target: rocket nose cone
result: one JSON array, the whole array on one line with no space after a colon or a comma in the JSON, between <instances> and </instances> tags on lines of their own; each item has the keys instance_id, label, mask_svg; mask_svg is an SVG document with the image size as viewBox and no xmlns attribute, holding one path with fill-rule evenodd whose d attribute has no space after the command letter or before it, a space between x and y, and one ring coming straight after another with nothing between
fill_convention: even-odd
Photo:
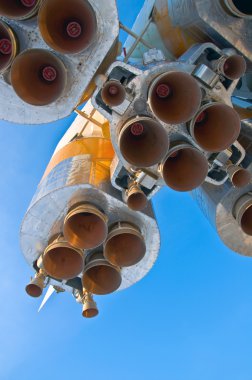
<instances>
[{"instance_id":1,"label":"rocket nose cone","mask_svg":"<svg viewBox=\"0 0 252 380\"><path fill-rule=\"evenodd\" d=\"M169 145L169 141L167 133L161 125L153 119L145 117L132 119L125 124L122 129L119 136L119 147L122 154L126 161L135 166L140 167L148 167L159 163L167 152Z\"/></svg>"},{"instance_id":2,"label":"rocket nose cone","mask_svg":"<svg viewBox=\"0 0 252 380\"><path fill-rule=\"evenodd\" d=\"M15 59L11 68L11 82L15 91L20 98L27 103L37 106L47 105L57 100L63 92L66 85L67 76L65 67L61 60L59 59L53 54L48 51L40 49L32 49L24 52Z\"/></svg>"},{"instance_id":3,"label":"rocket nose cone","mask_svg":"<svg viewBox=\"0 0 252 380\"><path fill-rule=\"evenodd\" d=\"M202 96L201 90L196 80L189 74L182 72L169 72L159 76L158 78L154 80L150 87L149 94L149 103L152 110L156 117L166 123L178 124L181 123L186 122L192 118L200 107Z\"/></svg>"},{"instance_id":4,"label":"rocket nose cone","mask_svg":"<svg viewBox=\"0 0 252 380\"><path fill-rule=\"evenodd\" d=\"M95 13L92 7L87 0L44 0L44 1L40 9L38 17L39 27L43 38L48 45L57 51L67 54L71 54L78 53L88 48L94 40L97 33L97 22Z\"/></svg>"}]
</instances>

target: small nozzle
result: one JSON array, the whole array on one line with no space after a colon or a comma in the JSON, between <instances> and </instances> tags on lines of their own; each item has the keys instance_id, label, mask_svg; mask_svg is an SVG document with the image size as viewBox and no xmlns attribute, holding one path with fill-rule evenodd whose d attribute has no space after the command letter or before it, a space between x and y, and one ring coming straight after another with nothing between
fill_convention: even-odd
<instances>
[{"instance_id":1,"label":"small nozzle","mask_svg":"<svg viewBox=\"0 0 252 380\"><path fill-rule=\"evenodd\" d=\"M189 74L182 72L170 72L159 75L152 83L149 90L149 101L152 111L158 119L166 123L178 124L186 122L192 118L200 107L202 96L201 90L196 80Z\"/></svg>"},{"instance_id":2,"label":"small nozzle","mask_svg":"<svg viewBox=\"0 0 252 380\"><path fill-rule=\"evenodd\" d=\"M61 60L47 50L39 49L33 49L22 52L24 53L17 56L12 65L11 70L11 82L15 91L20 98L27 103L37 106L41 106L49 104L57 100L62 94L66 85L67 76L65 67Z\"/></svg>"},{"instance_id":3,"label":"small nozzle","mask_svg":"<svg viewBox=\"0 0 252 380\"><path fill-rule=\"evenodd\" d=\"M109 234L106 242L104 246L104 257L112 264L119 267L128 267L136 264L144 258L146 251L146 247L143 236L139 230L134 226L128 223L120 222L112 228Z\"/></svg>"},{"instance_id":4,"label":"small nozzle","mask_svg":"<svg viewBox=\"0 0 252 380\"><path fill-rule=\"evenodd\" d=\"M248 194L243 195L236 203L234 207L234 215L239 225L244 233L250 236L252 236L252 194L250 193L246 193Z\"/></svg>"},{"instance_id":5,"label":"small nozzle","mask_svg":"<svg viewBox=\"0 0 252 380\"><path fill-rule=\"evenodd\" d=\"M97 306L96 302L95 302L91 293L87 292L84 293L83 301L83 305L82 316L85 318L93 318L97 316L99 312Z\"/></svg>"},{"instance_id":6,"label":"small nozzle","mask_svg":"<svg viewBox=\"0 0 252 380\"><path fill-rule=\"evenodd\" d=\"M127 191L126 189L126 196L127 204L129 208L135 211L139 211L143 210L146 206L148 202L147 196L143 192L138 184L133 183L133 185L132 183Z\"/></svg>"},{"instance_id":7,"label":"small nozzle","mask_svg":"<svg viewBox=\"0 0 252 380\"><path fill-rule=\"evenodd\" d=\"M251 1L247 0L224 0L224 2L228 9L234 16L244 18L251 19L252 17L252 5Z\"/></svg>"},{"instance_id":8,"label":"small nozzle","mask_svg":"<svg viewBox=\"0 0 252 380\"><path fill-rule=\"evenodd\" d=\"M230 56L222 57L218 60L213 62L213 69L217 71L218 74L222 74L223 75L227 78L231 80L235 80L238 79L244 75L246 71L246 62L244 58L240 55L234 55Z\"/></svg>"},{"instance_id":9,"label":"small nozzle","mask_svg":"<svg viewBox=\"0 0 252 380\"><path fill-rule=\"evenodd\" d=\"M81 250L73 247L65 241L64 237L60 237L53 241L45 250L43 256L43 267L47 274L56 279L63 280L68 280L76 277L82 272L84 263L83 254Z\"/></svg>"},{"instance_id":10,"label":"small nozzle","mask_svg":"<svg viewBox=\"0 0 252 380\"><path fill-rule=\"evenodd\" d=\"M33 17L37 12L39 7L40 1L41 0L0 0L0 16L3 16L11 19L24 20Z\"/></svg>"},{"instance_id":11,"label":"small nozzle","mask_svg":"<svg viewBox=\"0 0 252 380\"><path fill-rule=\"evenodd\" d=\"M95 13L93 8L87 0L44 0L39 11L38 20L40 30L43 38L48 45L55 50L65 54L70 54L79 53L88 48L94 40L97 33L97 22Z\"/></svg>"},{"instance_id":12,"label":"small nozzle","mask_svg":"<svg viewBox=\"0 0 252 380\"><path fill-rule=\"evenodd\" d=\"M166 158L161 166L161 172L165 182L168 186L177 191L191 191L201 185L204 181L207 175L208 171L208 162L206 158L199 150L192 146L188 144L184 143L178 143L169 151Z\"/></svg>"},{"instance_id":13,"label":"small nozzle","mask_svg":"<svg viewBox=\"0 0 252 380\"><path fill-rule=\"evenodd\" d=\"M190 133L197 143L203 150L213 152L219 152L226 149L236 141L240 133L241 124L240 117L234 109L222 103L211 103L202 107L190 124Z\"/></svg>"},{"instance_id":14,"label":"small nozzle","mask_svg":"<svg viewBox=\"0 0 252 380\"><path fill-rule=\"evenodd\" d=\"M169 144L169 139L166 130L158 122L151 118L147 117L140 117L138 118L130 119L122 128L119 135L119 148L125 160L136 167L149 167L160 162L168 150Z\"/></svg>"},{"instance_id":15,"label":"small nozzle","mask_svg":"<svg viewBox=\"0 0 252 380\"><path fill-rule=\"evenodd\" d=\"M9 69L12 63L18 52L18 40L15 34L11 28L11 27L6 24L5 22L1 21L0 22L0 73L3 73Z\"/></svg>"},{"instance_id":16,"label":"small nozzle","mask_svg":"<svg viewBox=\"0 0 252 380\"><path fill-rule=\"evenodd\" d=\"M234 187L241 188L246 186L250 183L252 178L251 174L248 170L243 168L236 165L229 165L226 170L228 175L229 175L230 180L232 183Z\"/></svg>"},{"instance_id":17,"label":"small nozzle","mask_svg":"<svg viewBox=\"0 0 252 380\"><path fill-rule=\"evenodd\" d=\"M107 82L106 82L102 90L101 95L103 102L107 105L111 107L120 106L118 105L122 104L126 97L126 92L124 87L119 81L115 80L111 80Z\"/></svg>"},{"instance_id":18,"label":"small nozzle","mask_svg":"<svg viewBox=\"0 0 252 380\"><path fill-rule=\"evenodd\" d=\"M82 249L91 249L97 247L105 241L107 234L107 218L105 214L104 214L94 206L90 204L80 204L73 207L68 213L65 219L64 224L64 235L67 241L73 246Z\"/></svg>"},{"instance_id":19,"label":"small nozzle","mask_svg":"<svg viewBox=\"0 0 252 380\"><path fill-rule=\"evenodd\" d=\"M83 287L88 291L94 294L103 295L111 293L115 291L120 287L122 279L119 267L115 267L106 260L101 252L93 252L86 257L86 261L83 275L82 279Z\"/></svg>"},{"instance_id":20,"label":"small nozzle","mask_svg":"<svg viewBox=\"0 0 252 380\"><path fill-rule=\"evenodd\" d=\"M31 281L26 287L25 289L27 294L32 297L36 298L41 296L44 288L45 286L45 281L46 277L44 273L41 271L37 273L36 273L34 277Z\"/></svg>"}]
</instances>

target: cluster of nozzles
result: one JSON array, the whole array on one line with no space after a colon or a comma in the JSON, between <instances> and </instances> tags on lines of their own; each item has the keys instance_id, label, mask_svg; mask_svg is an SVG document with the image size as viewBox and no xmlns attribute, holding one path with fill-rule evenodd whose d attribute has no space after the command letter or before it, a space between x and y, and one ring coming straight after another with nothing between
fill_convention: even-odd
<instances>
[{"instance_id":1,"label":"cluster of nozzles","mask_svg":"<svg viewBox=\"0 0 252 380\"><path fill-rule=\"evenodd\" d=\"M97 34L97 21L95 13L88 1L84 0L0 0L0 16L15 20L25 20L35 17L38 13L38 24L43 39L54 50L62 54L74 54L82 52L92 44ZM67 81L67 70L62 60L52 52L44 49L29 49L24 51L19 54L19 45L18 36L10 26L6 22L0 21L0 73L9 73L9 81L18 96L24 101L30 104L37 106L47 105L57 100L63 94Z\"/></svg>"},{"instance_id":2,"label":"cluster of nozzles","mask_svg":"<svg viewBox=\"0 0 252 380\"><path fill-rule=\"evenodd\" d=\"M135 168L144 168L157 165L162 177L167 185L176 191L191 191L203 183L208 173L208 161L205 153L217 153L230 147L236 140L240 133L240 117L233 108L223 103L213 101L209 102L202 99L202 91L197 80L191 75L185 72L171 71L157 76L152 82L148 90L148 105L154 117L139 115L130 119L123 125L118 134L118 143L120 151L124 159ZM239 55L224 56L212 63L213 69L226 78L232 80L240 78L246 72L246 64L244 58ZM104 103L112 107L117 106L123 102L126 96L125 88L119 81L111 80L104 85L101 94ZM180 140L169 142L168 134L162 124L176 125L185 123L188 131L194 140L196 147L184 138ZM250 180L250 175L248 171L239 167L233 168L229 167L227 170L234 185L238 187L246 185ZM144 203L138 191L138 196L142 205Z\"/></svg>"},{"instance_id":3,"label":"cluster of nozzles","mask_svg":"<svg viewBox=\"0 0 252 380\"><path fill-rule=\"evenodd\" d=\"M95 206L90 204L79 204L70 209L65 219L64 224L63 234L52 239L42 255L42 275L38 274L26 288L27 293L31 296L36 297L41 296L44 285L45 276L49 276L54 279L59 280L69 280L81 275L83 288L87 292L91 294L102 295L108 294L116 291L120 286L122 281L121 268L135 265L145 257L146 249L144 238L139 229L130 223L121 221L113 224L108 227L107 223L108 219L106 215Z\"/></svg>"}]
</instances>

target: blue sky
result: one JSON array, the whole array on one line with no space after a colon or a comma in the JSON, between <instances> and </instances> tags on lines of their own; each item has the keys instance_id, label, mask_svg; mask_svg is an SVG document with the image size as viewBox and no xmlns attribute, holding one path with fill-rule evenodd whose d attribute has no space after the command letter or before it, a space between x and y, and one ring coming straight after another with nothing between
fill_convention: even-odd
<instances>
[{"instance_id":1,"label":"blue sky","mask_svg":"<svg viewBox=\"0 0 252 380\"><path fill-rule=\"evenodd\" d=\"M19 246L19 227L32 196L58 141L73 120L72 116L67 119L53 124L37 126L16 126L0 121L0 158L1 166L0 187L1 191L0 212L0 242L1 246L0 277L0 298L1 302L0 323L0 380L17 380L46 379L65 380L75 378L102 380L252 380L251 342L252 338L252 260L235 254L222 245L216 233L204 218L188 194L182 194L164 188L153 200L162 239L160 256L154 268L146 278L128 290L104 297L96 297L100 310L99 317L92 320L84 320L81 315L81 309L69 294L58 295L51 299L41 313L36 313L42 299L34 300L25 295L24 288L32 272L22 257ZM130 27L144 0L119 0L118 4L122 22Z\"/></svg>"}]
</instances>

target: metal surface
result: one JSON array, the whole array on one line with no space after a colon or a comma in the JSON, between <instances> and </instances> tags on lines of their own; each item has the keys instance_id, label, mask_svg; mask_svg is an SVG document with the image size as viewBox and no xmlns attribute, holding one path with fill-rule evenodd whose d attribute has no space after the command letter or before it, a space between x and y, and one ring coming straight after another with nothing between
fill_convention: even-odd
<instances>
[{"instance_id":1,"label":"metal surface","mask_svg":"<svg viewBox=\"0 0 252 380\"><path fill-rule=\"evenodd\" d=\"M252 257L252 181L252 123L248 120L240 122L251 115L248 109L244 111L238 97L245 97L248 108L251 97L249 73L242 78L247 64L248 72L252 69L252 31L248 18L250 10L234 9L235 2L231 0L146 0L131 32L121 25L131 35L124 46L124 55L110 65L117 52L118 19L114 0L105 4L92 2L96 12L98 27L96 39L88 50L89 54L62 58L68 69L72 65L76 66L69 74L77 87L86 92L78 98L84 101L93 91L92 102L79 111L76 120L59 143L24 218L21 228L21 247L27 262L37 271L46 270L43 259L56 235L62 235L73 251L77 249L84 262L75 278L60 276L51 272L47 282L55 287L72 292L77 301L83 304L83 317L94 317L98 310L91 293L100 295L127 288L143 278L153 266L159 254L160 236L150 200L165 184L178 191L190 191L197 186L192 195L225 244L239 254ZM21 51L25 49L23 36L31 43L31 32L37 39L32 45L42 44L31 21L24 27L22 23L12 24L21 30ZM67 94L73 103L77 92L70 93L72 84L68 81ZM53 112L63 117L62 108L57 109L55 102ZM103 70L96 71L104 58ZM236 111L232 108L233 102L241 108ZM69 100L61 98L65 101L64 108L69 107ZM76 74L79 61L83 65ZM44 107L36 109L37 121L40 110ZM96 230L97 220L102 224ZM50 111L45 115L50 120ZM20 122L28 121L24 116Z\"/></svg>"},{"instance_id":2,"label":"metal surface","mask_svg":"<svg viewBox=\"0 0 252 380\"><path fill-rule=\"evenodd\" d=\"M181 61L167 63L162 61L158 64L144 67L142 69L136 68L131 65L127 65L121 62L114 63L107 72L107 77L116 70L124 70L131 73L134 77L125 87L126 91L129 95L130 103L123 113L118 114L117 110L113 108L111 113L98 101L100 89L97 89L92 98L92 102L95 108L99 110L110 122L110 127L111 139L116 155L112 163L111 170L111 180L114 187L118 189L126 188L119 184L118 179L122 175L124 167L130 177L136 180L134 172L140 168L134 168L125 158L122 154L119 143L119 137L121 129L130 120L138 115L146 117L153 117L148 101L148 90L153 80L164 73L171 72L183 72L194 75L195 71L201 64L185 63L185 56L189 63L203 59L205 66L208 62L204 58L206 49L210 49L214 51L218 54L222 54L220 50L212 44L205 44L202 46L198 45L187 53ZM203 95L203 102L214 101L231 106L231 96L237 81L235 81L226 88L222 83L218 75L218 83L215 78L215 86L209 89L209 83L205 83L197 77L198 83ZM192 138L188 132L188 125L184 123L180 124L167 124L160 121L167 133L172 144L175 141L182 140L201 150L196 141ZM146 194L149 199L165 184L160 175L158 164L148 168L148 174L147 176L142 168L143 175L146 180ZM235 141L234 145L241 153L234 164L238 164L244 159L245 153L243 148ZM212 177L207 177L205 181L218 184L227 180L228 176L224 173L221 179L216 180ZM140 102L144 105L138 113L138 105ZM208 159L209 157L208 152L203 152ZM209 68L216 78L217 75ZM183 102L181 106L183 109Z\"/></svg>"},{"instance_id":3,"label":"metal surface","mask_svg":"<svg viewBox=\"0 0 252 380\"><path fill-rule=\"evenodd\" d=\"M216 229L224 244L228 246L232 250L242 255L248 256L252 256L252 236L245 234L239 226L234 216L234 205L241 196L252 191L252 183L242 189L234 188L231 184L226 182L224 185L216 187L216 186L209 184L205 184L200 188L197 189L192 193L193 197L197 202L202 211L207 218ZM247 169L252 173L252 163Z\"/></svg>"},{"instance_id":4,"label":"metal surface","mask_svg":"<svg viewBox=\"0 0 252 380\"><path fill-rule=\"evenodd\" d=\"M68 76L66 89L62 96L55 102L47 106L36 107L25 103L16 95L12 87L4 81L3 77L0 76L0 101L1 105L0 112L0 119L23 124L32 124L47 123L68 116L81 99L85 90L89 85L93 77L106 57L113 47L118 36L119 28L117 9L115 0L100 1L89 0L95 11L97 19L98 29L96 37L91 46L85 51L79 54L73 55L62 55L58 53L56 55L62 59L67 69ZM28 49L37 48L48 49L48 47L41 37L35 20L24 22L19 22L8 19L8 24L12 27L19 39L21 52Z\"/></svg>"},{"instance_id":5,"label":"metal surface","mask_svg":"<svg viewBox=\"0 0 252 380\"><path fill-rule=\"evenodd\" d=\"M120 193L113 189L109 182L103 183L96 187L88 184L89 178L89 170L91 162L88 156L78 156L64 161L56 166L45 179L41 182L22 223L20 235L22 251L28 263L32 266L34 261L43 253L48 244L48 239L52 236L62 233L64 219L67 214L69 207L81 201L87 201L103 209L105 214L109 216L108 224L110 225L121 220L138 225L144 237L147 248L146 254L141 262L131 267L122 269L122 282L120 289L127 288L144 277L153 266L158 256L160 240L158 228L152 212L151 206L143 213L130 211L126 205L121 201Z\"/></svg>"}]
</instances>

